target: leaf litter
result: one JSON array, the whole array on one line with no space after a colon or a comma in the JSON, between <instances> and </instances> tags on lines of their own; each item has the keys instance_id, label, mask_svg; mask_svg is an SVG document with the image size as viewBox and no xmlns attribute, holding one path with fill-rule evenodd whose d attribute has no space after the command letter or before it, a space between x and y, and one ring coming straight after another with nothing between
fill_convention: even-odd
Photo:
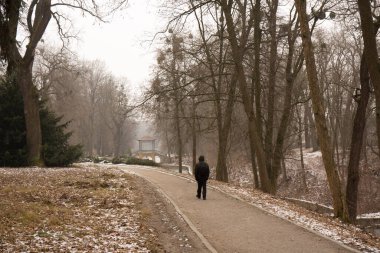
<instances>
[{"instance_id":1,"label":"leaf litter","mask_svg":"<svg viewBox=\"0 0 380 253\"><path fill-rule=\"evenodd\" d=\"M1 201L0 210L0 252L7 252L144 252L151 252L149 240L156 235L147 233L141 222L141 211L135 206L138 199L131 176L114 169L96 168L1 168L0 173L0 197Z\"/></svg>"}]
</instances>

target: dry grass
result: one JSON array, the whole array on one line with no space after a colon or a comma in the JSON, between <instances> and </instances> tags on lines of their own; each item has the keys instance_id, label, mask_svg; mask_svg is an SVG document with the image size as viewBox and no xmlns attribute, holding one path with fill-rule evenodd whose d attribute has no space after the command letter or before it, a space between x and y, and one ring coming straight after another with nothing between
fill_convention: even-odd
<instances>
[{"instance_id":1,"label":"dry grass","mask_svg":"<svg viewBox=\"0 0 380 253\"><path fill-rule=\"evenodd\" d=\"M0 252L18 252L25 251L40 252L45 251L56 252L79 251L102 252L108 251L117 252L147 252L146 242L147 238L140 234L141 220L143 216L149 215L149 211L145 210L141 213L135 204L137 196L132 190L136 188L132 177L114 169L88 168L43 169L39 168L22 168L18 169L0 169Z\"/></svg>"}]
</instances>

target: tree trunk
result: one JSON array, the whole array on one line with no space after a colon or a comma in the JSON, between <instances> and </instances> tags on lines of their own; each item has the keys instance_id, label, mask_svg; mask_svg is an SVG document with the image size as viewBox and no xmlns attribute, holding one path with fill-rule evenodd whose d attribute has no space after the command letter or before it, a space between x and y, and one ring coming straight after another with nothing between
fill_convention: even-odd
<instances>
[{"instance_id":1,"label":"tree trunk","mask_svg":"<svg viewBox=\"0 0 380 253\"><path fill-rule=\"evenodd\" d=\"M286 88L285 93L283 110L277 135L276 140L273 156L272 171L271 183L274 190L276 192L277 184L277 180L279 173L281 169L281 161L283 158L283 149L285 140L285 136L288 128L292 112L292 99L293 87L295 80L294 78L296 74L292 73L294 52L294 45L296 37L297 37L295 33L292 37L291 25L288 31L288 43L289 47L288 52L286 67Z\"/></svg>"},{"instance_id":2,"label":"tree trunk","mask_svg":"<svg viewBox=\"0 0 380 253\"><path fill-rule=\"evenodd\" d=\"M281 160L281 162L282 172L285 180L287 180L288 176L287 178L287 170L284 156Z\"/></svg>"},{"instance_id":3,"label":"tree trunk","mask_svg":"<svg viewBox=\"0 0 380 253\"><path fill-rule=\"evenodd\" d=\"M220 165L219 179L217 173L217 180L228 182L228 173L226 160L227 154L227 147L229 140L229 134L231 127L231 120L234 106L237 81L235 72L231 78L230 89L229 87L228 95L227 104L225 108L224 119L222 123L222 128L219 132L218 158L217 163L217 169Z\"/></svg>"},{"instance_id":4,"label":"tree trunk","mask_svg":"<svg viewBox=\"0 0 380 253\"><path fill-rule=\"evenodd\" d=\"M235 65L240 92L242 96L244 108L246 114L248 119L248 129L250 137L250 145L251 149L255 149L259 171L259 174L261 183L261 187L264 192L272 193L271 185L270 184L265 161L266 161L265 154L261 140L258 131L257 126L257 122L252 105L251 97L249 95L247 82L243 65L243 47L246 45L238 45L237 34L236 34L231 11L232 6L227 3L227 0L222 0L220 2L224 15L225 13L228 35L228 39L230 42L232 51L232 55Z\"/></svg>"},{"instance_id":5,"label":"tree trunk","mask_svg":"<svg viewBox=\"0 0 380 253\"><path fill-rule=\"evenodd\" d=\"M257 130L261 141L262 139L262 123L261 100L261 75L260 68L261 42L262 40L260 24L261 22L261 0L255 0L254 13L255 11L254 28L254 65L252 78L254 79L252 84L251 91L251 100L254 101L257 120ZM251 156L252 170L254 182L254 185L256 189L260 188L260 184L259 179L257 167L255 149L251 148L250 152Z\"/></svg>"},{"instance_id":6,"label":"tree trunk","mask_svg":"<svg viewBox=\"0 0 380 253\"><path fill-rule=\"evenodd\" d=\"M313 153L314 152L319 150L319 143L316 134L315 124L315 120L313 119L311 109L307 101L305 104L305 113L308 120L308 127L310 135L310 140Z\"/></svg>"},{"instance_id":7,"label":"tree trunk","mask_svg":"<svg viewBox=\"0 0 380 253\"><path fill-rule=\"evenodd\" d=\"M24 111L26 127L26 136L28 155L28 164L32 166L42 166L43 164L41 153L42 139L40 119L39 112L39 107L37 90L33 84L32 76L32 72L33 62L25 63L23 61L17 69L17 73L16 80L20 87L24 103Z\"/></svg>"},{"instance_id":8,"label":"tree trunk","mask_svg":"<svg viewBox=\"0 0 380 253\"><path fill-rule=\"evenodd\" d=\"M89 155L91 158L94 154L93 155L94 143L94 106L96 105L93 105L92 108L90 112L89 118L90 124L89 135Z\"/></svg>"},{"instance_id":9,"label":"tree trunk","mask_svg":"<svg viewBox=\"0 0 380 253\"><path fill-rule=\"evenodd\" d=\"M301 169L302 180L303 186L306 192L308 191L307 187L306 174L304 161L303 157L303 153L302 136L302 118L298 110L297 110L298 128L298 143L300 151L300 155Z\"/></svg>"},{"instance_id":10,"label":"tree trunk","mask_svg":"<svg viewBox=\"0 0 380 253\"><path fill-rule=\"evenodd\" d=\"M325 168L330 190L332 194L334 211L334 215L345 221L348 219L348 215L345 201L341 189L341 184L338 172L333 157L333 151L331 147L331 139L328 131L325 114L325 108L324 108L322 95L319 87L315 61L308 21L308 17L306 13L306 0L295 0L296 8L299 15L300 24L304 56L306 61L306 67L311 98L312 102L312 106L315 118L317 134L321 149L323 161Z\"/></svg>"},{"instance_id":11,"label":"tree trunk","mask_svg":"<svg viewBox=\"0 0 380 253\"><path fill-rule=\"evenodd\" d=\"M179 109L179 99L176 97L179 95L176 95L175 104L176 102L175 111L175 119L177 138L177 148L179 163L179 173L182 173L182 141L180 124ZM177 91L176 92L177 94Z\"/></svg>"},{"instance_id":12,"label":"tree trunk","mask_svg":"<svg viewBox=\"0 0 380 253\"><path fill-rule=\"evenodd\" d=\"M343 152L342 157L342 164L345 163L347 155L347 149L349 145L349 136L351 132L352 134L352 128L346 127L347 126L351 124L352 99L349 95L348 97L344 107L345 109L343 115L343 121L342 125L343 125L341 132L342 148ZM358 82L354 81L355 84Z\"/></svg>"},{"instance_id":13,"label":"tree trunk","mask_svg":"<svg viewBox=\"0 0 380 253\"><path fill-rule=\"evenodd\" d=\"M216 179L219 181L228 182L228 171L226 159L227 151L227 140L221 136L220 135L218 148L217 163L217 175Z\"/></svg>"},{"instance_id":14,"label":"tree trunk","mask_svg":"<svg viewBox=\"0 0 380 253\"><path fill-rule=\"evenodd\" d=\"M376 103L376 121L378 149L380 149L380 73L378 56L375 27L374 27L372 18L371 5L370 1L358 0L358 4L361 23L361 27L363 36L364 48L364 54L370 76L371 82L374 88L375 99Z\"/></svg>"},{"instance_id":15,"label":"tree trunk","mask_svg":"<svg viewBox=\"0 0 380 253\"><path fill-rule=\"evenodd\" d=\"M359 178L359 165L361 152L363 144L363 139L366 122L366 112L370 93L369 80L368 68L364 54L363 54L361 62L360 71L360 77L361 91L357 109L355 116L351 140L351 145L349 161L348 166L348 170L346 190L346 202L348 207L349 219L351 222L355 222L357 213L357 201Z\"/></svg>"},{"instance_id":16,"label":"tree trunk","mask_svg":"<svg viewBox=\"0 0 380 253\"><path fill-rule=\"evenodd\" d=\"M255 9L254 32L254 53L255 57L254 64L254 79L255 77L254 87L252 84L252 92L251 90L252 97L252 101L255 101L255 107L257 120L257 125L258 133L261 140L262 138L262 123L261 100L261 83L260 60L260 54L261 56L260 48L262 39L261 32L260 24L261 20L261 0L255 0ZM257 171L255 176L257 179ZM259 185L258 183L257 181L257 185Z\"/></svg>"},{"instance_id":17,"label":"tree trunk","mask_svg":"<svg viewBox=\"0 0 380 253\"><path fill-rule=\"evenodd\" d=\"M310 130L308 119L306 112L306 109L303 116L304 116L304 132L305 144L305 148L310 148L311 146L311 141L310 132L309 128ZM306 105L308 103L305 103L305 107Z\"/></svg>"},{"instance_id":18,"label":"tree trunk","mask_svg":"<svg viewBox=\"0 0 380 253\"><path fill-rule=\"evenodd\" d=\"M197 162L196 155L196 147L197 143L196 132L196 105L195 100L193 97L192 104L192 161L193 159L192 163L193 173L194 174L195 167Z\"/></svg>"},{"instance_id":19,"label":"tree trunk","mask_svg":"<svg viewBox=\"0 0 380 253\"><path fill-rule=\"evenodd\" d=\"M123 124L117 123L119 124L115 124L114 142L114 157L119 157L120 155L120 150L121 142L123 135L123 129L122 131Z\"/></svg>"},{"instance_id":20,"label":"tree trunk","mask_svg":"<svg viewBox=\"0 0 380 253\"><path fill-rule=\"evenodd\" d=\"M30 4L26 21L19 22L22 15L23 1L19 0L5 1L2 6L4 15L0 21L1 33L0 46L1 56L4 57L8 64L7 69L7 73L10 77L15 79L21 91L24 103L24 110L26 126L26 135L28 158L29 165L43 165L41 154L42 138L39 111L39 106L37 90L33 84L32 73L35 51L38 43L42 37L51 18L51 0L43 0ZM19 47L17 37L19 23L27 24L27 29L29 33L28 43L24 52L23 58L19 51ZM34 19L31 23L31 18L34 14Z\"/></svg>"},{"instance_id":21,"label":"tree trunk","mask_svg":"<svg viewBox=\"0 0 380 253\"><path fill-rule=\"evenodd\" d=\"M277 22L277 14L278 0L272 0L270 6L269 5L270 11L269 23L270 45L269 68L268 92L267 107L267 116L265 136L266 168L267 166L268 173L273 189L275 189L277 176L277 173L272 166L273 150L273 136L274 128L273 130L274 118L275 90L276 81L276 77L277 51L277 38L276 34Z\"/></svg>"},{"instance_id":22,"label":"tree trunk","mask_svg":"<svg viewBox=\"0 0 380 253\"><path fill-rule=\"evenodd\" d=\"M254 182L254 187L257 189L261 188L260 185L258 173L257 169L256 158L255 150L251 148L250 151L251 156L252 170Z\"/></svg>"},{"instance_id":23,"label":"tree trunk","mask_svg":"<svg viewBox=\"0 0 380 253\"><path fill-rule=\"evenodd\" d=\"M219 20L221 23L217 25L219 37L219 45L218 58L219 62L217 75L215 74L214 65L215 64L209 48L209 44L205 36L203 18L198 16L197 12L194 13L197 20L199 30L206 55L207 63L211 76L215 110L216 114L218 135L218 149L216 171L216 180L226 182L228 182L228 173L226 161L228 140L231 122L231 117L234 103L236 84L236 78L234 74L231 80L231 85L228 94L227 106L225 108L225 114L223 118L222 100L221 96L222 92L222 85L223 71L225 67L223 62L224 46L224 19L222 11ZM191 1L192 8L195 8L193 1Z\"/></svg>"}]
</instances>

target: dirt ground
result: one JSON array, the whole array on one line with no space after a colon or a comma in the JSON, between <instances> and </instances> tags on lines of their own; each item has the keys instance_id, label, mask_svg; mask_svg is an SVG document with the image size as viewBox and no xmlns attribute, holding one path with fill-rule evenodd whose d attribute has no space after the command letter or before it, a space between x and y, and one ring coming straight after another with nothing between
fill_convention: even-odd
<instances>
[{"instance_id":1,"label":"dirt ground","mask_svg":"<svg viewBox=\"0 0 380 253\"><path fill-rule=\"evenodd\" d=\"M163 196L152 187L149 183L138 177L114 168L90 166L82 168L0 168L0 252L174 252L204 252L204 248L195 235Z\"/></svg>"},{"instance_id":2,"label":"dirt ground","mask_svg":"<svg viewBox=\"0 0 380 253\"><path fill-rule=\"evenodd\" d=\"M218 187L230 194L223 194L210 188L207 201L195 199L195 183L187 178L175 176L149 168L136 166L121 166L88 164L78 168L0 168L0 252L164 252L208 252L202 242L176 210L179 208L188 221L192 221L192 228L205 237L201 240L207 241L220 252L296 252L344 252L348 251L339 246L289 223L267 214L247 204L251 200L257 205L272 203L277 216L285 205L280 201L260 193L253 194L254 199L250 199L252 193L211 182L209 186ZM343 233L336 233L340 236L347 232L353 243L359 238L371 238L355 236L356 230L342 228ZM228 196L238 194L244 202ZM369 252L379 252L373 247ZM330 228L343 226L339 223ZM148 181L135 174L145 177ZM166 194L170 202L162 193ZM287 211L287 215L294 213ZM175 208L170 201L176 204ZM375 241L372 246L378 245ZM271 240L275 236L276 240Z\"/></svg>"}]
</instances>

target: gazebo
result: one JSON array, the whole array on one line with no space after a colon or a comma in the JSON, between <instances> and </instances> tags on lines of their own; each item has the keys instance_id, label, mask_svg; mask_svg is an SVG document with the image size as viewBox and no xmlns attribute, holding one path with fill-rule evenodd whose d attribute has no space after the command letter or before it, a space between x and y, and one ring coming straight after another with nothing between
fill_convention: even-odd
<instances>
[{"instance_id":1,"label":"gazebo","mask_svg":"<svg viewBox=\"0 0 380 253\"><path fill-rule=\"evenodd\" d=\"M159 163L161 159L160 160L160 155L158 151L156 149L156 139L152 137L148 136L144 136L138 140L139 144L139 149L135 154L136 157L142 159L147 159L152 160Z\"/></svg>"}]
</instances>

